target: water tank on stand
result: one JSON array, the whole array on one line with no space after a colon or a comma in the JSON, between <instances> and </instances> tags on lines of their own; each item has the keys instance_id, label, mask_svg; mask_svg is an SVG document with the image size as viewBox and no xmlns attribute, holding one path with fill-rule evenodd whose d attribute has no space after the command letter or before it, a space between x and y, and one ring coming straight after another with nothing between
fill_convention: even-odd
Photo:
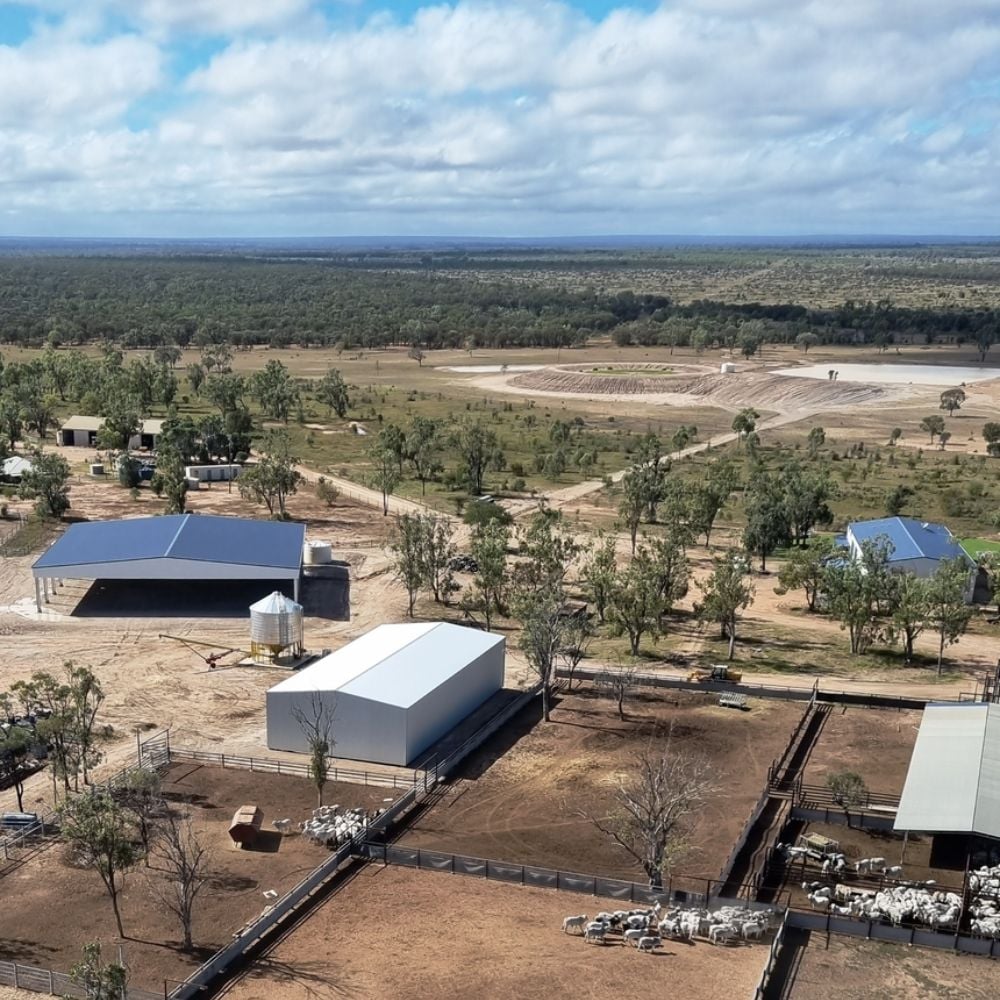
<instances>
[{"instance_id":1,"label":"water tank on stand","mask_svg":"<svg viewBox=\"0 0 1000 1000\"><path fill-rule=\"evenodd\" d=\"M251 630L251 652L254 658L273 662L283 655L299 657L303 649L303 607L277 590L268 596L250 606Z\"/></svg>"},{"instance_id":2,"label":"water tank on stand","mask_svg":"<svg viewBox=\"0 0 1000 1000\"><path fill-rule=\"evenodd\" d=\"M305 566L327 565L331 563L332 559L332 548L330 543L325 541L311 541L304 543L303 562Z\"/></svg>"}]
</instances>

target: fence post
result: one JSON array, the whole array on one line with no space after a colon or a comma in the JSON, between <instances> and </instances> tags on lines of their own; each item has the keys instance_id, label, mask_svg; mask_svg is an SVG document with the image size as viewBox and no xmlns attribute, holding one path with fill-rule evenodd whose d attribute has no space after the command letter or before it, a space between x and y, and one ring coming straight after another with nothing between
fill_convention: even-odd
<instances>
[{"instance_id":1,"label":"fence post","mask_svg":"<svg viewBox=\"0 0 1000 1000\"><path fill-rule=\"evenodd\" d=\"M53 980L53 975L52 970L48 970L48 988L50 996L55 994Z\"/></svg>"},{"instance_id":2,"label":"fence post","mask_svg":"<svg viewBox=\"0 0 1000 1000\"><path fill-rule=\"evenodd\" d=\"M20 986L18 978L18 966L16 961L12 962L13 968L14 987L17 988Z\"/></svg>"}]
</instances>

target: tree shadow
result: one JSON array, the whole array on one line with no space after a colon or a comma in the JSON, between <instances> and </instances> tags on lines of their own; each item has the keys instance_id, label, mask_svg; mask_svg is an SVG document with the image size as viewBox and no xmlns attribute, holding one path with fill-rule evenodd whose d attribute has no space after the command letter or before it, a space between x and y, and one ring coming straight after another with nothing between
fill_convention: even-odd
<instances>
[{"instance_id":1,"label":"tree shadow","mask_svg":"<svg viewBox=\"0 0 1000 1000\"><path fill-rule=\"evenodd\" d=\"M303 989L307 996L319 1000L332 1000L332 998L347 998L363 996L361 992L347 980L345 974L337 972L328 961L312 960L297 960L293 963L279 960L270 955L265 955L255 961L250 976L279 984L294 984Z\"/></svg>"}]
</instances>

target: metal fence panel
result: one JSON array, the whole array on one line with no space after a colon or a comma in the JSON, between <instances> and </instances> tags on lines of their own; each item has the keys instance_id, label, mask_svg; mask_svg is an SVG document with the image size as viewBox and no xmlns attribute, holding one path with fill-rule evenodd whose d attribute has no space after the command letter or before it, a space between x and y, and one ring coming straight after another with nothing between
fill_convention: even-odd
<instances>
[{"instance_id":1,"label":"metal fence panel","mask_svg":"<svg viewBox=\"0 0 1000 1000\"><path fill-rule=\"evenodd\" d=\"M591 894L595 894L595 879L591 877L582 876L559 872L557 874L557 888L564 890Z\"/></svg>"},{"instance_id":2,"label":"metal fence panel","mask_svg":"<svg viewBox=\"0 0 1000 1000\"><path fill-rule=\"evenodd\" d=\"M623 899L631 899L633 884L624 880L608 879L598 877L595 880L595 894L602 896L606 896L610 898Z\"/></svg>"},{"instance_id":3,"label":"metal fence panel","mask_svg":"<svg viewBox=\"0 0 1000 1000\"><path fill-rule=\"evenodd\" d=\"M468 857L456 856L454 864L454 871L464 874L481 877L488 877L488 866L486 860Z\"/></svg>"},{"instance_id":4,"label":"metal fence panel","mask_svg":"<svg viewBox=\"0 0 1000 1000\"><path fill-rule=\"evenodd\" d=\"M409 849L393 845L386 849L386 860L392 863L412 867L419 867L419 851L414 849Z\"/></svg>"},{"instance_id":5,"label":"metal fence panel","mask_svg":"<svg viewBox=\"0 0 1000 1000\"><path fill-rule=\"evenodd\" d=\"M557 888L557 873L551 870L539 868L532 866L525 866L524 870L525 884L545 888Z\"/></svg>"},{"instance_id":6,"label":"metal fence panel","mask_svg":"<svg viewBox=\"0 0 1000 1000\"><path fill-rule=\"evenodd\" d=\"M419 856L420 867L441 870L451 871L453 867L453 856L437 852L421 850Z\"/></svg>"},{"instance_id":7,"label":"metal fence panel","mask_svg":"<svg viewBox=\"0 0 1000 1000\"><path fill-rule=\"evenodd\" d=\"M522 866L517 865L513 865L491 861L487 861L487 877L494 880L518 883L523 883L524 879L524 870Z\"/></svg>"},{"instance_id":8,"label":"metal fence panel","mask_svg":"<svg viewBox=\"0 0 1000 1000\"><path fill-rule=\"evenodd\" d=\"M961 936L955 942L956 949L968 954L984 955L993 955L994 943L991 939L984 939Z\"/></svg>"}]
</instances>

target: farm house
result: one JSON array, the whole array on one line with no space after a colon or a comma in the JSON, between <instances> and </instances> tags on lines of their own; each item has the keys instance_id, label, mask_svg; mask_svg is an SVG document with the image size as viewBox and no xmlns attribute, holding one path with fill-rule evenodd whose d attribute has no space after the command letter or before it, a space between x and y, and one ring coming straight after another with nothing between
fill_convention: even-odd
<instances>
[{"instance_id":1,"label":"farm house","mask_svg":"<svg viewBox=\"0 0 1000 1000\"><path fill-rule=\"evenodd\" d=\"M966 600L972 602L978 568L946 526L906 517L889 517L868 521L856 522L849 525L846 532L846 542L853 558L860 558L862 543L866 541L887 540L891 547L887 562L893 571L910 573L921 578L933 577L943 562L959 558L968 564L969 578Z\"/></svg>"},{"instance_id":2,"label":"farm house","mask_svg":"<svg viewBox=\"0 0 1000 1000\"><path fill-rule=\"evenodd\" d=\"M72 524L32 566L38 610L55 580L130 581L130 590L149 592L153 613L159 612L157 584L174 581L187 591L202 582L209 592L227 589L218 587L216 581L288 582L297 599L305 532L304 525L189 513L185 514ZM207 605L204 614L212 614Z\"/></svg>"},{"instance_id":3,"label":"farm house","mask_svg":"<svg viewBox=\"0 0 1000 1000\"><path fill-rule=\"evenodd\" d=\"M897 831L934 834L941 847L961 859L971 838L1000 841L1000 704L977 702L928 704L924 711L894 824Z\"/></svg>"},{"instance_id":4,"label":"farm house","mask_svg":"<svg viewBox=\"0 0 1000 1000\"><path fill-rule=\"evenodd\" d=\"M299 712L309 717L317 699L334 713L335 757L405 766L502 688L504 677L504 637L449 623L384 624L267 690L267 746L276 750L307 752L307 742L296 716Z\"/></svg>"}]
</instances>

